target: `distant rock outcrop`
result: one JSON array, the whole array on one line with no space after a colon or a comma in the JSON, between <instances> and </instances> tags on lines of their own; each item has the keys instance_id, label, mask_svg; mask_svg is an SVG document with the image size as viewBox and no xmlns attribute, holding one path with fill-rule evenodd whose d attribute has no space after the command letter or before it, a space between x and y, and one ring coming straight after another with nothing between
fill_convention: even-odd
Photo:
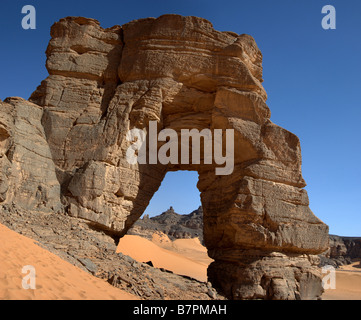
<instances>
[{"instance_id":1,"label":"distant rock outcrop","mask_svg":"<svg viewBox=\"0 0 361 320\"><path fill-rule=\"evenodd\" d=\"M154 232L159 231L165 233L172 240L180 239L199 238L200 242L204 245L203 234L203 209L200 207L189 214L183 215L176 213L172 207L170 209L157 216L149 218L149 216L145 216L137 221L134 225L128 232L128 234L139 235L146 238L151 239Z\"/></svg>"},{"instance_id":2,"label":"distant rock outcrop","mask_svg":"<svg viewBox=\"0 0 361 320\"><path fill-rule=\"evenodd\" d=\"M351 264L354 260L361 259L361 237L345 237L333 235L330 235L330 247L328 251L321 255L321 265L331 265L337 267L344 265Z\"/></svg>"},{"instance_id":3,"label":"distant rock outcrop","mask_svg":"<svg viewBox=\"0 0 361 320\"><path fill-rule=\"evenodd\" d=\"M202 18L165 15L158 18L142 19L104 30L96 20L78 17L68 17L54 24L51 30L51 39L46 52L48 76L27 101L13 98L1 103L0 118L1 165L0 172L0 199L6 207L18 206L30 210L47 210L64 212L73 217L88 221L93 227L119 237L125 234L142 214L160 185L167 171L188 170L198 171L203 212L204 242L211 258L215 260L208 268L208 278L217 289L231 299L317 299L322 293L321 275L317 267L319 261L317 255L328 248L328 227L311 212L301 168L301 152L300 141L295 135L271 122L266 93L262 85L262 54L251 36L215 30L210 22ZM157 130L172 129L178 133L182 129L234 130L234 171L228 176L216 175L217 162L214 158L211 164L129 164L125 155L131 143L126 137L129 130L135 128L148 132L150 120L157 123ZM155 149L162 147L160 142Z\"/></svg>"}]
</instances>

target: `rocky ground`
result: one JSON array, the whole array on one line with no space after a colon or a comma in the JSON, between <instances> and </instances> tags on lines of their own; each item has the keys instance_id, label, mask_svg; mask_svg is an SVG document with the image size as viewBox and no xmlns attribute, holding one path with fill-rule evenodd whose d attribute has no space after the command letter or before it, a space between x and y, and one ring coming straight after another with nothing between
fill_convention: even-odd
<instances>
[{"instance_id":1,"label":"rocky ground","mask_svg":"<svg viewBox=\"0 0 361 320\"><path fill-rule=\"evenodd\" d=\"M128 256L116 253L116 244L113 238L82 220L62 214L47 213L36 211L25 211L13 206L2 205L0 212L0 223L17 232L36 241L42 247L57 255L66 261L90 273L99 278L106 280L114 286L138 296L142 299L149 300L202 300L223 299L210 284L204 283L197 280L174 274L166 270L155 268L146 263L140 263Z\"/></svg>"}]
</instances>

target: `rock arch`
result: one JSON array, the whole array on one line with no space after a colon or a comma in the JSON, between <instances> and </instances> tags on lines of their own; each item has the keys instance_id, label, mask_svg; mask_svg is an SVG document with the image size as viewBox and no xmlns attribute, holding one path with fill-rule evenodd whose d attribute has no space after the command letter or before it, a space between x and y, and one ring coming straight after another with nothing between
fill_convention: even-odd
<instances>
[{"instance_id":1,"label":"rock arch","mask_svg":"<svg viewBox=\"0 0 361 320\"><path fill-rule=\"evenodd\" d=\"M46 140L49 145L60 190L59 198L70 215L84 219L119 236L123 235L142 214L168 170L196 170L199 174L198 186L204 210L204 235L209 254L215 261L208 269L209 280L230 299L311 299L319 297L322 291L316 256L328 248L328 227L311 212L301 172L301 152L298 137L270 122L270 111L266 104L267 95L262 86L262 54L251 36L213 30L210 22L201 18L165 15L156 19L151 18L134 21L124 25L103 30L96 20L78 17L68 17L54 24L51 30L51 40L47 49L47 67L49 75L31 96L30 101L43 108L41 120ZM215 165L175 165L147 164L131 166L126 160L126 151L129 145L125 134L132 128L147 128L150 121L158 122L158 129L235 129L235 168L230 176L215 176Z\"/></svg>"}]
</instances>

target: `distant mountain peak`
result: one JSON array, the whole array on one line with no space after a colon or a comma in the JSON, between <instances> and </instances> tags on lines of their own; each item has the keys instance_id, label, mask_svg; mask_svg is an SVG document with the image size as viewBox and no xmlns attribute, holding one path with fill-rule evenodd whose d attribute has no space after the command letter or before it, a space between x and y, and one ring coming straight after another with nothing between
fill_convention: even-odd
<instances>
[{"instance_id":1,"label":"distant mountain peak","mask_svg":"<svg viewBox=\"0 0 361 320\"><path fill-rule=\"evenodd\" d=\"M203 210L201 206L187 215L177 214L172 206L170 208L159 215L150 218L149 215L145 215L142 219L138 220L128 232L128 234L132 234L150 237L151 232L159 231L164 232L171 240L186 238L199 238L200 242L203 243Z\"/></svg>"}]
</instances>

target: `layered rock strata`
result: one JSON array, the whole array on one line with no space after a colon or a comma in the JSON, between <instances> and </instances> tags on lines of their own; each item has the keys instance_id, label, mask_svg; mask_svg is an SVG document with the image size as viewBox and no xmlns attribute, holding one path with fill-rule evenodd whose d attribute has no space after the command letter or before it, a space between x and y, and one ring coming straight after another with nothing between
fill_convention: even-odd
<instances>
[{"instance_id":1,"label":"layered rock strata","mask_svg":"<svg viewBox=\"0 0 361 320\"><path fill-rule=\"evenodd\" d=\"M117 237L124 235L144 211L153 195L159 187L167 171L193 170L198 172L204 219L204 240L211 258L216 261L208 269L209 280L230 299L314 299L320 296L322 289L315 256L328 249L328 227L311 212L301 169L301 151L299 139L293 134L271 122L266 93L262 85L262 55L252 36L216 31L210 22L201 18L166 15L158 18L142 19L104 30L96 20L76 17L63 18L51 28L51 39L47 51L47 67L49 74L28 100L15 103L38 111L34 128L41 124L36 133L44 150L19 163L10 154L6 148L20 136L13 125L4 125L2 136L3 145L1 197L4 202L12 201L14 192L21 198L26 192L19 188L18 177L9 178L9 165L13 175L30 170L34 177L29 194L34 194L36 186L41 185L41 200L45 189L48 198L43 205L55 209L59 203L70 216L86 220ZM210 164L129 164L125 157L130 143L126 133L133 128L148 130L150 121L157 121L158 131L172 129L179 133L181 129L234 129L234 173L223 177L215 174L216 163ZM21 171L33 157L41 157L47 169L35 174L36 168L43 168L42 164L34 164ZM14 111L14 115L6 113L10 123L16 119L18 111Z\"/></svg>"}]
</instances>

